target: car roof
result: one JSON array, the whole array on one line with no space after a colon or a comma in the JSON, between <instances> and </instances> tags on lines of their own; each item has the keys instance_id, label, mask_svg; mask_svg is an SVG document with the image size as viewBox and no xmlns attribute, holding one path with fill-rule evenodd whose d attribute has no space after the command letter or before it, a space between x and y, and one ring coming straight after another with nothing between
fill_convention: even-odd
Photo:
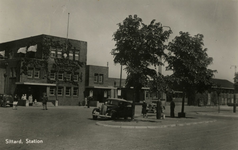
<instances>
[{"instance_id":1,"label":"car roof","mask_svg":"<svg viewBox=\"0 0 238 150\"><path fill-rule=\"evenodd\" d=\"M131 103L131 102L124 99L116 98L108 98L107 100L119 101L124 102Z\"/></svg>"}]
</instances>

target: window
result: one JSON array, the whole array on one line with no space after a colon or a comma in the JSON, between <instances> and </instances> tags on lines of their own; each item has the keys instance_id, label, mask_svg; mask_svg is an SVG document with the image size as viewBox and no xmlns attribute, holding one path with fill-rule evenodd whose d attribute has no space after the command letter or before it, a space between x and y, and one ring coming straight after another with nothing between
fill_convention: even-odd
<instances>
[{"instance_id":1,"label":"window","mask_svg":"<svg viewBox=\"0 0 238 150\"><path fill-rule=\"evenodd\" d=\"M75 60L79 60L79 51L76 51L75 54Z\"/></svg>"},{"instance_id":2,"label":"window","mask_svg":"<svg viewBox=\"0 0 238 150\"><path fill-rule=\"evenodd\" d=\"M32 78L33 76L33 69L32 68L28 68L27 72L27 76L28 78Z\"/></svg>"},{"instance_id":3,"label":"window","mask_svg":"<svg viewBox=\"0 0 238 150\"><path fill-rule=\"evenodd\" d=\"M55 80L55 72L51 72L50 75L50 80Z\"/></svg>"},{"instance_id":4,"label":"window","mask_svg":"<svg viewBox=\"0 0 238 150\"><path fill-rule=\"evenodd\" d=\"M55 94L55 87L50 87L50 93L48 93L52 96L56 95Z\"/></svg>"},{"instance_id":5,"label":"window","mask_svg":"<svg viewBox=\"0 0 238 150\"><path fill-rule=\"evenodd\" d=\"M50 57L55 58L56 56L56 49L52 48L50 48Z\"/></svg>"},{"instance_id":6,"label":"window","mask_svg":"<svg viewBox=\"0 0 238 150\"><path fill-rule=\"evenodd\" d=\"M58 75L58 80L61 80L62 82L63 78L63 72L59 72Z\"/></svg>"},{"instance_id":7,"label":"window","mask_svg":"<svg viewBox=\"0 0 238 150\"><path fill-rule=\"evenodd\" d=\"M73 77L73 81L78 81L78 74L75 74Z\"/></svg>"},{"instance_id":8,"label":"window","mask_svg":"<svg viewBox=\"0 0 238 150\"><path fill-rule=\"evenodd\" d=\"M99 77L99 83L103 83L103 74L100 74Z\"/></svg>"},{"instance_id":9,"label":"window","mask_svg":"<svg viewBox=\"0 0 238 150\"><path fill-rule=\"evenodd\" d=\"M78 96L78 89L79 88L75 87L73 89L73 96Z\"/></svg>"},{"instance_id":10,"label":"window","mask_svg":"<svg viewBox=\"0 0 238 150\"><path fill-rule=\"evenodd\" d=\"M69 73L66 74L66 79L67 81L71 81L71 74Z\"/></svg>"},{"instance_id":11,"label":"window","mask_svg":"<svg viewBox=\"0 0 238 150\"><path fill-rule=\"evenodd\" d=\"M62 52L63 51L59 50L57 52L57 58L62 58Z\"/></svg>"},{"instance_id":12,"label":"window","mask_svg":"<svg viewBox=\"0 0 238 150\"><path fill-rule=\"evenodd\" d=\"M98 82L98 74L94 74L94 82Z\"/></svg>"},{"instance_id":13,"label":"window","mask_svg":"<svg viewBox=\"0 0 238 150\"><path fill-rule=\"evenodd\" d=\"M57 92L58 96L62 96L63 94L63 87L58 87L58 94Z\"/></svg>"},{"instance_id":14,"label":"window","mask_svg":"<svg viewBox=\"0 0 238 150\"><path fill-rule=\"evenodd\" d=\"M73 52L70 52L69 55L69 59L72 60L73 60Z\"/></svg>"},{"instance_id":15,"label":"window","mask_svg":"<svg viewBox=\"0 0 238 150\"><path fill-rule=\"evenodd\" d=\"M37 67L34 71L34 78L40 78L40 69L38 68Z\"/></svg>"},{"instance_id":16,"label":"window","mask_svg":"<svg viewBox=\"0 0 238 150\"><path fill-rule=\"evenodd\" d=\"M56 56L56 52L55 51L51 51L50 57L51 56L53 58L57 57Z\"/></svg>"},{"instance_id":17,"label":"window","mask_svg":"<svg viewBox=\"0 0 238 150\"><path fill-rule=\"evenodd\" d=\"M66 87L65 95L67 96L71 96L71 87Z\"/></svg>"},{"instance_id":18,"label":"window","mask_svg":"<svg viewBox=\"0 0 238 150\"><path fill-rule=\"evenodd\" d=\"M16 69L17 68L13 67L12 66L11 71L10 77L16 77Z\"/></svg>"}]
</instances>

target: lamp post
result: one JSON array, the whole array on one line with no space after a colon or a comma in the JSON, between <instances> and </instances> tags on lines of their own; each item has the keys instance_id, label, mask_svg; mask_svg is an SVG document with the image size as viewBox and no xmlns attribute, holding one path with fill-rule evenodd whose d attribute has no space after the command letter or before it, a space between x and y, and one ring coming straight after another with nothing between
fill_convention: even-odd
<instances>
[{"instance_id":1,"label":"lamp post","mask_svg":"<svg viewBox=\"0 0 238 150\"><path fill-rule=\"evenodd\" d=\"M234 100L233 109L233 113L236 113L236 93L238 90L238 73L237 75L236 70L237 66L236 65L232 65L230 68L234 67L235 68L235 72L234 76L235 74L234 81L234 95L233 96Z\"/></svg>"}]
</instances>

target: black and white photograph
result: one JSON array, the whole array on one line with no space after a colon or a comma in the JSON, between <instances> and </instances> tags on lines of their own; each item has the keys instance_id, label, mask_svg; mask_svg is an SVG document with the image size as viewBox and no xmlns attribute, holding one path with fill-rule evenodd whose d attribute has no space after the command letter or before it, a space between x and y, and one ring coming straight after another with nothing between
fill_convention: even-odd
<instances>
[{"instance_id":1,"label":"black and white photograph","mask_svg":"<svg viewBox=\"0 0 238 150\"><path fill-rule=\"evenodd\" d=\"M238 150L238 22L238 0L0 0L0 150L7 150L171 150Z\"/></svg>"}]
</instances>

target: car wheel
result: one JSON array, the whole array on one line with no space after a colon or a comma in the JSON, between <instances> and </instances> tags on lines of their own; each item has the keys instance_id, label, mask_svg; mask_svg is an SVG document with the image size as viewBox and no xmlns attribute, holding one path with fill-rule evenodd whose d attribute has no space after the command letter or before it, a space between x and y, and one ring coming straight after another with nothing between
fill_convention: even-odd
<instances>
[{"instance_id":1,"label":"car wheel","mask_svg":"<svg viewBox=\"0 0 238 150\"><path fill-rule=\"evenodd\" d=\"M96 120L97 118L98 117L93 115L94 113L95 115L95 111L96 113L98 109L94 108L96 109L93 109L92 114L93 116L93 120Z\"/></svg>"},{"instance_id":2,"label":"car wheel","mask_svg":"<svg viewBox=\"0 0 238 150\"><path fill-rule=\"evenodd\" d=\"M115 111L114 114L113 112L111 116L112 120L116 120L117 119Z\"/></svg>"},{"instance_id":3,"label":"car wheel","mask_svg":"<svg viewBox=\"0 0 238 150\"><path fill-rule=\"evenodd\" d=\"M93 120L97 120L97 116L93 116Z\"/></svg>"},{"instance_id":4,"label":"car wheel","mask_svg":"<svg viewBox=\"0 0 238 150\"><path fill-rule=\"evenodd\" d=\"M126 120L129 118L125 117L123 118Z\"/></svg>"}]
</instances>

